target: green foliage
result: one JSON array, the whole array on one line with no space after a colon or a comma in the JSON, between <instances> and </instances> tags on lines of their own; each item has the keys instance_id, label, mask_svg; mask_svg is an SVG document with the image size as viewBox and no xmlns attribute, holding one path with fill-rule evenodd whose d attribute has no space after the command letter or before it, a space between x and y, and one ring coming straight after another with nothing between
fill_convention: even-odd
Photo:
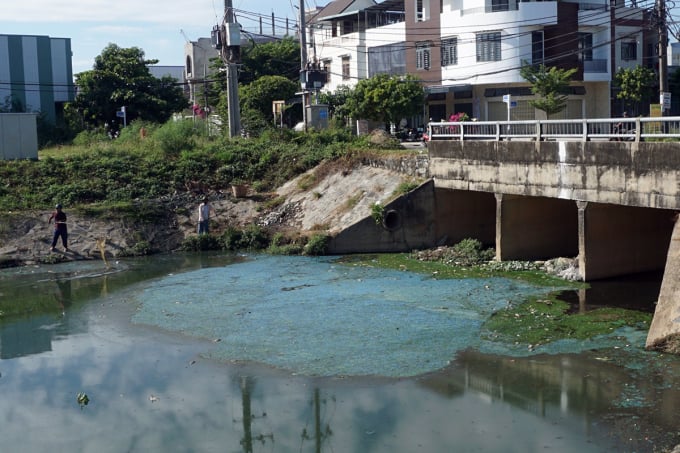
<instances>
[{"instance_id":1,"label":"green foliage","mask_svg":"<svg viewBox=\"0 0 680 453\"><path fill-rule=\"evenodd\" d=\"M123 257L132 257L147 256L152 254L152 249L150 244L146 240L141 240L136 243L131 247L124 249L118 253L118 256Z\"/></svg>"},{"instance_id":2,"label":"green foliage","mask_svg":"<svg viewBox=\"0 0 680 453\"><path fill-rule=\"evenodd\" d=\"M180 121L170 121L161 126L153 135L152 138L158 145L160 151L166 155L176 157L182 151L195 148L197 131L194 127L193 123L189 120L182 120Z\"/></svg>"},{"instance_id":3,"label":"green foliage","mask_svg":"<svg viewBox=\"0 0 680 453\"><path fill-rule=\"evenodd\" d=\"M347 103L353 92L352 88L345 85L340 85L333 93L323 92L320 95L320 103L329 105L329 112L331 116L336 122L337 125L345 125L350 116L350 112Z\"/></svg>"},{"instance_id":4,"label":"green foliage","mask_svg":"<svg viewBox=\"0 0 680 453\"><path fill-rule=\"evenodd\" d=\"M654 88L657 81L657 77L653 70L639 65L632 69L619 69L614 76L614 83L620 90L617 94L617 99L622 99L629 105L636 105L645 102L649 102L653 93Z\"/></svg>"},{"instance_id":5,"label":"green foliage","mask_svg":"<svg viewBox=\"0 0 680 453\"><path fill-rule=\"evenodd\" d=\"M235 178L252 183L264 192L279 186L326 160L352 161L358 159L367 152L369 145L345 131L337 130L316 131L308 134L300 134L290 131L267 130L263 137L245 140L221 138L214 140L204 136L188 122L179 121L160 126L142 122L134 122L123 131L118 139L112 141L104 135L93 131L83 132L76 138L77 145L41 150L39 161L20 160L0 162L0 210L31 209L49 207L58 201L71 207L77 205L91 205L105 213L108 206L114 206L116 210L126 203L132 207L125 215L133 215L138 208L130 200L148 200L186 191L200 183L201 190L226 190ZM139 132L143 126L146 130L146 138L142 139Z\"/></svg>"},{"instance_id":6,"label":"green foliage","mask_svg":"<svg viewBox=\"0 0 680 453\"><path fill-rule=\"evenodd\" d=\"M181 249L185 251L203 251L220 250L224 247L222 241L217 237L210 234L203 234L199 235L186 237L181 246Z\"/></svg>"},{"instance_id":7,"label":"green foliage","mask_svg":"<svg viewBox=\"0 0 680 453\"><path fill-rule=\"evenodd\" d=\"M299 255L303 253L303 246L298 241L294 241L287 238L281 233L277 233L273 236L268 249L267 247L267 252L274 255Z\"/></svg>"},{"instance_id":8,"label":"green foliage","mask_svg":"<svg viewBox=\"0 0 680 453\"><path fill-rule=\"evenodd\" d=\"M420 81L411 75L401 76L392 76L385 74L380 74L368 79L360 80L346 100L347 111L351 117L397 124L403 118L413 116L421 112L425 101L425 91Z\"/></svg>"},{"instance_id":9,"label":"green foliage","mask_svg":"<svg viewBox=\"0 0 680 453\"><path fill-rule=\"evenodd\" d=\"M266 249L269 245L269 239L266 231L262 228L256 225L248 225L243 231L241 239L241 246L240 248L248 250L259 250Z\"/></svg>"},{"instance_id":10,"label":"green foliage","mask_svg":"<svg viewBox=\"0 0 680 453\"><path fill-rule=\"evenodd\" d=\"M520 71L520 75L532 85L531 90L539 98L528 102L534 107L545 112L548 116L560 112L566 107L568 87L572 77L577 72L577 68L567 69L560 69L554 66L549 68L542 64L538 65L532 65L525 62Z\"/></svg>"},{"instance_id":11,"label":"green foliage","mask_svg":"<svg viewBox=\"0 0 680 453\"><path fill-rule=\"evenodd\" d=\"M139 118L156 122L166 122L174 112L178 112L187 107L187 102L181 89L176 80L166 77L159 79L151 75L148 66L157 63L157 60L145 60L144 51L136 47L121 48L114 44L109 44L96 59L92 70L82 72L76 75L76 82L78 93L75 100L70 106L70 115L77 115L82 122L97 127L109 126L117 130L120 120L115 114L125 105L128 122Z\"/></svg>"},{"instance_id":12,"label":"green foliage","mask_svg":"<svg viewBox=\"0 0 680 453\"><path fill-rule=\"evenodd\" d=\"M242 230L230 226L221 234L220 241L224 250L262 250L269 247L270 242L266 231L257 225L250 225Z\"/></svg>"},{"instance_id":13,"label":"green foliage","mask_svg":"<svg viewBox=\"0 0 680 453\"><path fill-rule=\"evenodd\" d=\"M241 55L242 59L239 71L239 81L243 84L249 84L263 77L276 75L284 77L295 83L299 83L300 60L301 54L298 40L289 36L280 40L267 43L255 44L249 47L243 45Z\"/></svg>"},{"instance_id":14,"label":"green foliage","mask_svg":"<svg viewBox=\"0 0 680 453\"><path fill-rule=\"evenodd\" d=\"M371 217L373 218L377 225L381 225L383 221L385 213L385 208L379 203L374 203L371 207Z\"/></svg>"},{"instance_id":15,"label":"green foliage","mask_svg":"<svg viewBox=\"0 0 680 453\"><path fill-rule=\"evenodd\" d=\"M419 183L416 181L410 181L406 182L402 182L397 188L395 192L396 195L403 195L408 193L414 190L418 187L419 187Z\"/></svg>"},{"instance_id":16,"label":"green foliage","mask_svg":"<svg viewBox=\"0 0 680 453\"><path fill-rule=\"evenodd\" d=\"M495 255L495 250L491 248L484 249L483 244L478 239L467 238L452 247L452 252L453 252L450 258L456 265L468 266L480 264L492 260Z\"/></svg>"},{"instance_id":17,"label":"green foliage","mask_svg":"<svg viewBox=\"0 0 680 453\"><path fill-rule=\"evenodd\" d=\"M494 314L483 326L484 331L483 336L487 339L495 341L506 341L523 343L535 346L566 338L577 339L586 339L599 335L610 334L613 330L626 326L650 325L652 314L610 307L586 311L582 313L570 313L568 303L551 299L534 299L528 302L515 306L511 306Z\"/></svg>"},{"instance_id":18,"label":"green foliage","mask_svg":"<svg viewBox=\"0 0 680 453\"><path fill-rule=\"evenodd\" d=\"M307 243L304 247L304 254L308 255L317 256L321 256L326 254L328 246L330 240L330 236L323 234L313 234L309 239Z\"/></svg>"},{"instance_id":19,"label":"green foliage","mask_svg":"<svg viewBox=\"0 0 680 453\"><path fill-rule=\"evenodd\" d=\"M259 112L264 119L268 120L268 124L272 124L273 120L272 107L272 102L276 100L286 100L295 96L295 93L298 89L298 84L284 77L276 75L267 75L260 78L247 85L241 85L239 92L240 105L243 110L253 110Z\"/></svg>"}]
</instances>

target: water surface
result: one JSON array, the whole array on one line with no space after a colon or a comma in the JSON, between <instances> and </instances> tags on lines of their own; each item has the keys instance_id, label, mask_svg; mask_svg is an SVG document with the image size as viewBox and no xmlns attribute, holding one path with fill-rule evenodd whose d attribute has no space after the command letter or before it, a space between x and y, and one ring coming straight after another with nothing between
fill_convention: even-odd
<instances>
[{"instance_id":1,"label":"water surface","mask_svg":"<svg viewBox=\"0 0 680 453\"><path fill-rule=\"evenodd\" d=\"M188 255L121 262L106 271L99 262L0 271L0 300L52 306L30 315L0 321L0 451L98 452L294 452L306 451L381 452L516 452L547 451L572 452L652 452L680 442L677 426L680 361L675 357L643 352L639 332L619 332L599 342L526 356L525 347L497 349L478 340L479 325L491 311L541 290L506 280L439 282L428 276L339 265L328 259L218 255ZM75 398L80 391L88 395L91 403L81 407Z\"/></svg>"}]
</instances>

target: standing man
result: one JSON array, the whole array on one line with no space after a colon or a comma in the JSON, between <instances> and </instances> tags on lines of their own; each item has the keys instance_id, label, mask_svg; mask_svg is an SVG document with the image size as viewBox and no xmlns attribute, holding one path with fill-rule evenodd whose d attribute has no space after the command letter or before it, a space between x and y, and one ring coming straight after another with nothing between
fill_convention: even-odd
<instances>
[{"instance_id":1,"label":"standing man","mask_svg":"<svg viewBox=\"0 0 680 453\"><path fill-rule=\"evenodd\" d=\"M198 234L205 234L209 233L209 224L210 214L215 212L212 206L210 205L207 197L205 197L202 202L199 206L198 211Z\"/></svg>"},{"instance_id":2,"label":"standing man","mask_svg":"<svg viewBox=\"0 0 680 453\"><path fill-rule=\"evenodd\" d=\"M55 226L53 238L50 251L55 251L55 247L60 236L65 252L68 252L68 243L67 218L66 214L62 210L61 204L57 204L54 211L51 215L48 221L48 226L54 219Z\"/></svg>"}]
</instances>

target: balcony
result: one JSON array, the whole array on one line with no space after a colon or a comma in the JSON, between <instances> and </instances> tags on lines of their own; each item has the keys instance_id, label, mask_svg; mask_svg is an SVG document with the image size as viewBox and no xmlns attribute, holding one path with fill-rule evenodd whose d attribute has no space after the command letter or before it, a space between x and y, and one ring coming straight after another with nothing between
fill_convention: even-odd
<instances>
[{"instance_id":1,"label":"balcony","mask_svg":"<svg viewBox=\"0 0 680 453\"><path fill-rule=\"evenodd\" d=\"M584 61L584 73L608 73L607 64L608 59L594 59L592 60L588 60Z\"/></svg>"}]
</instances>

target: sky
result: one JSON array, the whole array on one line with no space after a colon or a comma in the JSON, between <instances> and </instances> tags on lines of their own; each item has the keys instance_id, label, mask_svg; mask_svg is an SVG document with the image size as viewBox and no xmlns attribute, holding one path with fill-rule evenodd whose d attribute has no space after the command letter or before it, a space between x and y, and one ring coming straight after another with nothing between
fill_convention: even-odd
<instances>
[{"instance_id":1,"label":"sky","mask_svg":"<svg viewBox=\"0 0 680 453\"><path fill-rule=\"evenodd\" d=\"M213 26L221 21L225 0L21 0L15 1L3 0L0 16L0 34L39 35L71 39L73 70L74 74L92 69L94 59L110 42L124 48L137 47L143 50L147 59L159 59L158 65L182 66L184 58L184 45L187 39L194 41L201 37L209 37ZM281 25L282 34L286 16L292 25L298 13L299 0L232 0L237 19L248 31L259 31L258 14L265 15L271 24L271 13L275 14L277 24ZM305 0L306 8L325 5L328 1ZM263 33L272 34L270 26Z\"/></svg>"}]
</instances>

